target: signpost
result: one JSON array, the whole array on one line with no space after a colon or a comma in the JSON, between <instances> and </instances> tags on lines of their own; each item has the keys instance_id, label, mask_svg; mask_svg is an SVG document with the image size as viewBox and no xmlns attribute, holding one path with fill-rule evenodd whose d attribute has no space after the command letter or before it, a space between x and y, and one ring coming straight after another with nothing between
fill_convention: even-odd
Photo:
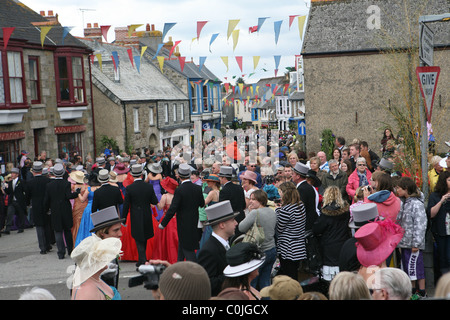
<instances>
[{"instance_id":1,"label":"signpost","mask_svg":"<svg viewBox=\"0 0 450 320\"><path fill-rule=\"evenodd\" d=\"M420 39L419 57L425 64L429 66L433 66L433 55L434 47L433 49L434 39L434 34L430 28L424 23L420 23Z\"/></svg>"},{"instance_id":2,"label":"signpost","mask_svg":"<svg viewBox=\"0 0 450 320\"><path fill-rule=\"evenodd\" d=\"M298 134L302 136L306 135L306 129L305 120L299 120L298 123Z\"/></svg>"},{"instance_id":3,"label":"signpost","mask_svg":"<svg viewBox=\"0 0 450 320\"><path fill-rule=\"evenodd\" d=\"M430 67L417 67L416 70L417 77L419 82L419 86L424 100L424 105L428 123L431 123L431 117L436 88L440 72L440 67L436 66Z\"/></svg>"}]
</instances>

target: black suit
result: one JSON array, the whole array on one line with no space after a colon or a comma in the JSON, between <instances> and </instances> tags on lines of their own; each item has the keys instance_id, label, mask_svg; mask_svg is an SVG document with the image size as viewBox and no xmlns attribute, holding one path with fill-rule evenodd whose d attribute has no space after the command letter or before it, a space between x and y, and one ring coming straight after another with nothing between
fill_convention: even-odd
<instances>
[{"instance_id":1,"label":"black suit","mask_svg":"<svg viewBox=\"0 0 450 320\"><path fill-rule=\"evenodd\" d=\"M14 215L17 215L18 219L17 224L19 231L23 231L26 216L27 216L26 188L26 184L24 180L18 178L14 187L13 183L13 179L8 182L8 186L5 190L6 194L8 194L8 206L7 211L6 226L5 231L9 233L13 222Z\"/></svg>"},{"instance_id":2,"label":"black suit","mask_svg":"<svg viewBox=\"0 0 450 320\"><path fill-rule=\"evenodd\" d=\"M73 227L72 206L70 200L78 197L78 193L71 190L71 183L63 178L57 178L46 184L46 191L44 199L44 209L46 213L50 208L51 212L51 220L53 229L55 233L55 237L58 250L58 255L60 259L64 258L66 247L66 245L69 256L73 248L73 238L71 232L71 228Z\"/></svg>"},{"instance_id":3,"label":"black suit","mask_svg":"<svg viewBox=\"0 0 450 320\"><path fill-rule=\"evenodd\" d=\"M118 206L123 203L123 198L119 188L108 183L101 185L101 187L94 191L92 206L92 213L96 212L96 211L104 209L111 206L115 206L119 213Z\"/></svg>"},{"instance_id":4,"label":"black suit","mask_svg":"<svg viewBox=\"0 0 450 320\"><path fill-rule=\"evenodd\" d=\"M46 189L46 185L51 181L47 176L38 175L33 178L27 182L27 204L31 204L31 215L36 228L38 240L39 247L42 252L48 251L51 247L50 243L51 241L51 230L52 232L50 216L45 210L45 206L44 202Z\"/></svg>"},{"instance_id":5,"label":"black suit","mask_svg":"<svg viewBox=\"0 0 450 320\"><path fill-rule=\"evenodd\" d=\"M199 249L199 239L200 239L198 226L199 214L199 208L205 206L202 188L188 180L181 183L175 190L171 204L165 216L161 221L161 225L165 228L176 212L177 222L177 228L179 240L178 261L183 261L184 259L192 261L196 261L195 250Z\"/></svg>"},{"instance_id":6,"label":"black suit","mask_svg":"<svg viewBox=\"0 0 450 320\"><path fill-rule=\"evenodd\" d=\"M225 278L223 271L228 264L226 258L226 250L222 243L213 236L210 236L204 244L199 252L198 257L198 262L207 272L210 280L211 286L211 291L212 296L217 296L222 288L222 284Z\"/></svg>"},{"instance_id":7,"label":"black suit","mask_svg":"<svg viewBox=\"0 0 450 320\"><path fill-rule=\"evenodd\" d=\"M138 263L144 263L147 261L146 254L147 239L154 237L152 214L151 204L157 205L158 201L152 185L140 179L135 181L130 185L126 187L125 198L123 209L123 215L126 220L129 211L130 215L130 220L131 236L135 239L139 256Z\"/></svg>"},{"instance_id":8,"label":"black suit","mask_svg":"<svg viewBox=\"0 0 450 320\"><path fill-rule=\"evenodd\" d=\"M238 223L245 218L245 212L244 212L246 205L244 191L241 185L236 184L231 181L222 186L219 195L219 202L229 200L231 204L232 208L234 212L241 212L234 218ZM241 234L243 233L239 231L238 224L235 229L235 234L231 240L230 238L230 242Z\"/></svg>"},{"instance_id":9,"label":"black suit","mask_svg":"<svg viewBox=\"0 0 450 320\"><path fill-rule=\"evenodd\" d=\"M297 189L300 195L300 198L304 205L306 213L306 224L305 229L307 234L312 230L312 226L316 220L318 216L316 209L316 203L315 199L316 195L313 187L305 180L298 185Z\"/></svg>"}]
</instances>

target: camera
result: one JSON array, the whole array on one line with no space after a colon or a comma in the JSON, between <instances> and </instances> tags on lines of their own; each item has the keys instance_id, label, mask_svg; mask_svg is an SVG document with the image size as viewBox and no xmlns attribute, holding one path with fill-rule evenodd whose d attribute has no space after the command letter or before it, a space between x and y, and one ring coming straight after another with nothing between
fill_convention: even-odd
<instances>
[{"instance_id":1,"label":"camera","mask_svg":"<svg viewBox=\"0 0 450 320\"><path fill-rule=\"evenodd\" d=\"M138 267L138 271L142 274L135 277L130 278L128 286L133 287L144 284L144 288L148 290L158 290L159 286L160 275L163 273L167 266L160 264L156 265L142 265Z\"/></svg>"}]
</instances>

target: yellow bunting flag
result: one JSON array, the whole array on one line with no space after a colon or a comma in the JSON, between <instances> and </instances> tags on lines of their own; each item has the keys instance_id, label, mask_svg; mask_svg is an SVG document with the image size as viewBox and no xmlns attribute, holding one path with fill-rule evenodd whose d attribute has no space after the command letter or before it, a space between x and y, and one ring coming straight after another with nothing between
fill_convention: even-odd
<instances>
[{"instance_id":1,"label":"yellow bunting flag","mask_svg":"<svg viewBox=\"0 0 450 320\"><path fill-rule=\"evenodd\" d=\"M157 58L158 60L161 72L163 72L164 58L163 56L158 56Z\"/></svg>"},{"instance_id":2,"label":"yellow bunting flag","mask_svg":"<svg viewBox=\"0 0 450 320\"><path fill-rule=\"evenodd\" d=\"M102 57L101 53L99 53L94 56L96 56L99 63L100 70L102 71Z\"/></svg>"},{"instance_id":3,"label":"yellow bunting flag","mask_svg":"<svg viewBox=\"0 0 450 320\"><path fill-rule=\"evenodd\" d=\"M237 25L240 21L241 20L238 19L234 20L229 20L228 27L227 36L227 40L228 40L233 31Z\"/></svg>"},{"instance_id":4,"label":"yellow bunting flag","mask_svg":"<svg viewBox=\"0 0 450 320\"><path fill-rule=\"evenodd\" d=\"M242 96L243 90L243 85L245 84L242 83L238 83L239 88L240 92L241 97Z\"/></svg>"},{"instance_id":5,"label":"yellow bunting flag","mask_svg":"<svg viewBox=\"0 0 450 320\"><path fill-rule=\"evenodd\" d=\"M140 57L142 60L142 57L147 48L147 46L143 46L141 49L141 53Z\"/></svg>"},{"instance_id":6,"label":"yellow bunting flag","mask_svg":"<svg viewBox=\"0 0 450 320\"><path fill-rule=\"evenodd\" d=\"M298 24L300 37L301 41L303 36L303 31L306 18L306 16L299 16L298 19Z\"/></svg>"},{"instance_id":7,"label":"yellow bunting flag","mask_svg":"<svg viewBox=\"0 0 450 320\"><path fill-rule=\"evenodd\" d=\"M229 69L228 64L228 57L226 56L222 56L221 58L224 63L225 64L227 68L227 73Z\"/></svg>"},{"instance_id":8,"label":"yellow bunting flag","mask_svg":"<svg viewBox=\"0 0 450 320\"><path fill-rule=\"evenodd\" d=\"M233 42L233 51L234 51L237 45L239 37L239 31L241 30L235 30L232 32Z\"/></svg>"},{"instance_id":9,"label":"yellow bunting flag","mask_svg":"<svg viewBox=\"0 0 450 320\"><path fill-rule=\"evenodd\" d=\"M40 41L41 39L41 45L43 48L44 41L46 36L52 27L53 26L44 26L40 28L41 30Z\"/></svg>"},{"instance_id":10,"label":"yellow bunting flag","mask_svg":"<svg viewBox=\"0 0 450 320\"><path fill-rule=\"evenodd\" d=\"M134 25L130 25L128 29L128 36L131 37L131 34L138 28L144 24L136 24Z\"/></svg>"},{"instance_id":11,"label":"yellow bunting flag","mask_svg":"<svg viewBox=\"0 0 450 320\"><path fill-rule=\"evenodd\" d=\"M260 58L260 56L253 56L253 58L254 70L255 70L259 62Z\"/></svg>"}]
</instances>

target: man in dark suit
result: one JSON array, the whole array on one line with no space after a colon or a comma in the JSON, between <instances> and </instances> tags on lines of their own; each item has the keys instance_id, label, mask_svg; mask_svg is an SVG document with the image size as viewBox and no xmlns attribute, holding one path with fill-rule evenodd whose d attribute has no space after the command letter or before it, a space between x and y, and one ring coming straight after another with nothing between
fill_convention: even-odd
<instances>
[{"instance_id":1,"label":"man in dark suit","mask_svg":"<svg viewBox=\"0 0 450 320\"><path fill-rule=\"evenodd\" d=\"M178 175L181 181L179 187L175 190L172 202L165 216L162 220L159 226L162 229L167 226L170 220L176 213L177 221L177 229L179 240L178 257L178 261L189 260L187 261L197 262L197 259L195 251L199 248L199 243L200 237L198 225L199 217L199 208L205 206L205 202L203 196L202 187L191 182L190 178L191 172L191 167L183 162L178 168Z\"/></svg>"},{"instance_id":2,"label":"man in dark suit","mask_svg":"<svg viewBox=\"0 0 450 320\"><path fill-rule=\"evenodd\" d=\"M223 282L225 278L223 271L228 264L226 258L226 251L230 248L229 241L230 237L232 237L238 224L235 219L239 212L235 212L232 208L230 201L226 200L210 206L205 209L207 216L207 221L204 225L211 225L213 230L212 234L200 249L198 257L198 263L203 266L207 272L210 279L212 296L217 296L221 290Z\"/></svg>"},{"instance_id":3,"label":"man in dark suit","mask_svg":"<svg viewBox=\"0 0 450 320\"><path fill-rule=\"evenodd\" d=\"M61 163L57 163L53 168L54 179L46 185L46 190L44 198L44 212L51 210L51 221L55 236L57 248L57 252L59 259L64 259L67 246L68 255L70 255L73 249L73 240L71 230L73 226L72 207L70 200L78 197L79 192L71 192L71 183L63 178L66 171Z\"/></svg>"},{"instance_id":4,"label":"man in dark suit","mask_svg":"<svg viewBox=\"0 0 450 320\"><path fill-rule=\"evenodd\" d=\"M220 166L219 179L222 187L219 193L219 202L222 201L229 200L234 211L241 213L235 218L238 223L244 219L245 215L244 211L246 206L244 191L241 185L233 183L231 180L232 178L233 168L230 166ZM236 226L235 237L239 236L241 233Z\"/></svg>"},{"instance_id":5,"label":"man in dark suit","mask_svg":"<svg viewBox=\"0 0 450 320\"><path fill-rule=\"evenodd\" d=\"M118 206L123 203L123 198L119 188L115 186L109 184L110 175L109 177L109 171L105 169L100 169L98 177L98 181L102 184L101 187L94 191L92 206L92 213L93 213L99 210L107 208L111 206L115 206L120 213Z\"/></svg>"},{"instance_id":6,"label":"man in dark suit","mask_svg":"<svg viewBox=\"0 0 450 320\"><path fill-rule=\"evenodd\" d=\"M5 193L9 196L8 199L7 215L6 220L5 234L10 234L10 230L13 223L13 219L16 214L17 220L18 233L22 233L24 228L25 220L27 213L26 192L25 181L20 178L20 170L17 168L13 168L11 171L11 179L8 183L5 189Z\"/></svg>"},{"instance_id":7,"label":"man in dark suit","mask_svg":"<svg viewBox=\"0 0 450 320\"><path fill-rule=\"evenodd\" d=\"M125 222L129 211L131 224L130 226L131 234L136 243L138 254L138 261L135 266L139 266L147 261L146 253L147 241L154 236L151 204L157 205L158 201L152 185L142 180L143 169L141 164L135 164L131 166L130 174L134 177L134 182L126 187L125 198L123 207L123 211Z\"/></svg>"},{"instance_id":8,"label":"man in dark suit","mask_svg":"<svg viewBox=\"0 0 450 320\"><path fill-rule=\"evenodd\" d=\"M40 253L45 254L51 250L51 234L52 230L50 217L45 210L44 201L46 186L50 181L48 177L42 175L43 163L39 161L34 161L31 170L33 178L29 180L26 187L27 203L29 206L31 203L31 215L36 229Z\"/></svg>"}]
</instances>

